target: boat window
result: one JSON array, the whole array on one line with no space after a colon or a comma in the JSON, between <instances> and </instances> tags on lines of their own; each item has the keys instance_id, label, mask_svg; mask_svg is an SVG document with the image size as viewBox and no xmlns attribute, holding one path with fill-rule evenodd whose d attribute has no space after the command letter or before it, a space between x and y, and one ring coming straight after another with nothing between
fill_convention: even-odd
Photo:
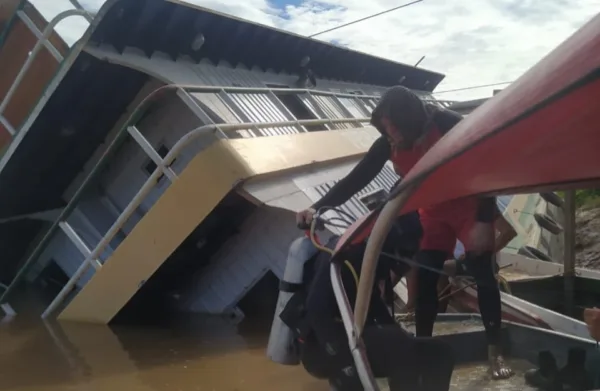
<instances>
[{"instance_id":1,"label":"boat window","mask_svg":"<svg viewBox=\"0 0 600 391\"><path fill-rule=\"evenodd\" d=\"M339 100L353 117L358 118L362 118L370 116L370 111L365 105L358 102L358 99L354 98L339 98Z\"/></svg>"},{"instance_id":2,"label":"boat window","mask_svg":"<svg viewBox=\"0 0 600 391\"><path fill-rule=\"evenodd\" d=\"M307 106L298 94L288 94L280 92L273 92L281 102L297 120L303 120L317 119L319 118L313 108ZM309 132L327 130L326 125L314 125L312 126L304 126ZM268 88L282 89L289 88L288 86L271 84L267 84Z\"/></svg>"}]
</instances>

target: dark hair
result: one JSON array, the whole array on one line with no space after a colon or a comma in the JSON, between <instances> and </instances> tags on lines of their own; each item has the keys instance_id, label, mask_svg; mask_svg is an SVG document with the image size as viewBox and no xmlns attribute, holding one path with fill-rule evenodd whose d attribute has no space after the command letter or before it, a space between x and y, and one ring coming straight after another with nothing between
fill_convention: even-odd
<instances>
[{"instance_id":1,"label":"dark hair","mask_svg":"<svg viewBox=\"0 0 600 391\"><path fill-rule=\"evenodd\" d=\"M434 106L427 105L413 92L407 88L402 86L395 86L388 89L383 95L372 113L370 122L381 134L386 135L382 122L382 118L387 118L401 132L404 142L402 148L412 148L415 143L423 136L434 110Z\"/></svg>"}]
</instances>

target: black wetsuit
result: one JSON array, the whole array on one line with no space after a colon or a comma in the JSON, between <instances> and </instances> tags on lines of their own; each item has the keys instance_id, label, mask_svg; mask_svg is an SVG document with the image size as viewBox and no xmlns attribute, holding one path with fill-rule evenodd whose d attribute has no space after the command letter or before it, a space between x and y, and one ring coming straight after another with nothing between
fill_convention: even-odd
<instances>
[{"instance_id":1,"label":"black wetsuit","mask_svg":"<svg viewBox=\"0 0 600 391\"><path fill-rule=\"evenodd\" d=\"M489 343L494 345L499 343L501 322L501 309L500 292L494 275L493 258L493 252L489 251L481 254L466 253L464 265L468 272L474 277L478 287L478 300ZM367 153L357 165L346 177L341 180L312 207L316 209L323 207L336 207L344 203L373 180L383 168L386 162L392 158L392 149L387 139L383 136L376 140ZM438 308L437 285L439 274L427 269L419 268L418 273L417 292L415 314L418 336L431 336ZM417 262L435 269L441 270L446 259L452 255L446 252L428 249L417 253ZM492 223L495 218L496 206L495 197L480 197L474 221L485 223ZM463 118L458 114L447 110L439 110L433 117L433 121L438 131L442 134L446 133Z\"/></svg>"},{"instance_id":2,"label":"black wetsuit","mask_svg":"<svg viewBox=\"0 0 600 391\"><path fill-rule=\"evenodd\" d=\"M374 289L363 337L370 365L376 378L387 377L391 391L402 390L410 390L445 391L449 389L450 379L454 365L453 353L447 344L435 338L415 338L400 327L394 320L382 299L376 282ZM339 315L339 311L331 285L329 255L322 252L315 261L315 270L306 301L306 317L309 329L301 347L302 361L307 371L316 377L329 379L331 385L338 391L359 391L363 389L355 368L353 359L349 349L348 339ZM420 233L419 222L410 216L405 216L396 221L396 229L392 230L384 246L384 253L393 253L412 258L416 250L414 243L418 242ZM377 272L376 281L386 280L391 269L401 277L410 267L382 255ZM348 266L344 265L342 269L342 279L351 305L353 306L357 293L355 277ZM360 270L365 243L344 250L344 258L350 262L357 274ZM336 242L332 242L327 245L332 248Z\"/></svg>"}]
</instances>

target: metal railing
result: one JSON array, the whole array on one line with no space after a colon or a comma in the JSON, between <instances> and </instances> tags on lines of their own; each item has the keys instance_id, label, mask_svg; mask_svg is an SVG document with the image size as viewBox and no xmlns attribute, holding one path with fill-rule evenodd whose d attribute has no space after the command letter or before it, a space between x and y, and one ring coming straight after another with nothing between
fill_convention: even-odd
<instances>
[{"instance_id":1,"label":"metal railing","mask_svg":"<svg viewBox=\"0 0 600 391\"><path fill-rule=\"evenodd\" d=\"M220 138L230 138L231 131L253 129L257 131L268 128L295 127L301 132L307 132L306 126L323 126L327 129L334 129L336 125L353 125L350 127L361 127L370 120L369 115L379 96L350 94L304 89L282 88L259 88L181 85L166 85L152 92L134 109L123 127L118 133L61 213L24 263L8 288L0 297L0 304L5 300L48 245L55 232L60 228L85 257L81 265L42 315L44 319L59 306L90 266L97 270L103 267L98 257L104 250L154 186L158 179L164 175L171 182L177 179L175 172L169 166L183 149L193 140L203 134L214 131ZM89 249L66 220L75 208L82 195L96 178L123 140L128 134L133 138L156 165L153 172L94 249ZM203 122L208 124L192 130L180 139L163 159L135 126L135 122L142 110L166 90L175 90L182 99ZM290 120L284 121L262 122L250 121L249 116L232 100L231 94L263 94ZM239 119L239 123L210 124L212 120L192 94L196 93L213 93L224 106ZM321 118L306 120L298 120L278 97L287 94L303 96L312 107L314 115ZM348 116L347 118L328 118L316 98L320 97L331 97L339 113ZM354 117L339 99L350 99L365 113L365 117L359 118Z\"/></svg>"},{"instance_id":2,"label":"metal railing","mask_svg":"<svg viewBox=\"0 0 600 391\"><path fill-rule=\"evenodd\" d=\"M331 92L300 89L284 89L197 86L193 85L166 85L155 90L137 105L122 128L111 142L107 149L77 190L67 205L25 262L23 266L4 294L0 296L0 304L7 297L29 268L42 253L58 229L62 230L86 258L42 315L42 319L48 317L61 304L90 266L98 271L102 266L99 257L156 184L157 180L164 175L171 182L176 180L178 175L169 167L184 148L201 135L212 132L224 138L229 138L228 133L237 130L295 126L306 132L305 126L347 124L355 124L369 122L369 117L336 119L332 118L267 122L242 122L234 124L229 123L204 125L190 131L177 142L163 159L135 126L136 120L144 109L165 91L175 90L185 98L185 102L202 118L210 118L190 95L196 92L216 93L223 104L231 111L236 111L228 94L233 93L251 94L256 93L269 94L276 104L285 107L275 94L299 94L333 96L337 95ZM89 249L66 220L75 208L80 198L127 135L131 136L156 165L155 169L94 249ZM363 97L373 99L377 97L367 95L337 94L338 96L359 99Z\"/></svg>"},{"instance_id":3,"label":"metal railing","mask_svg":"<svg viewBox=\"0 0 600 391\"><path fill-rule=\"evenodd\" d=\"M235 105L229 94L267 94L273 103L282 110L286 107L277 95L293 94L306 96L316 109L320 107L314 96L324 96L335 97L337 106L343 106L338 98L353 99L366 114L371 112L364 99L378 100L379 96L348 94L304 89L224 87L185 85L166 85L153 91L136 106L125 123L74 195L26 261L9 287L0 297L1 304L44 250L57 230L61 229L80 251L84 255L85 259L60 292L42 314L43 318L49 317L64 300L91 265L96 271L102 267L99 257L155 185L158 179L164 175L171 183L177 179L177 175L169 166L177 158L183 149L199 136L212 132L223 138L228 138L232 131L248 129L260 129L280 127L296 127L301 131L306 132L306 126L322 125L331 128L339 124L350 124L358 126L369 121L369 117L357 118L323 118L308 120L297 120L289 111L285 111L288 117L293 119L286 121L264 122L242 122L234 124L208 124L195 129L183 136L163 159L134 125L141 111L166 91L176 91L187 105L206 123L212 122L209 117L191 94L198 93L215 93L224 106L242 118L240 108ZM133 138L156 165L153 172L96 246L92 249L88 248L66 220L75 208L81 196L97 176L123 140L128 134Z\"/></svg>"},{"instance_id":4,"label":"metal railing","mask_svg":"<svg viewBox=\"0 0 600 391\"><path fill-rule=\"evenodd\" d=\"M102 267L98 258L119 231L155 185L160 176L165 175L172 182L177 179L177 175L168 167L186 147L196 138L209 132L219 132L223 134L228 131L246 129L250 126L258 129L279 126L291 126L295 125L304 126L330 124L353 123L357 119L328 119L287 121L266 123L251 123L208 125L204 125L191 131L180 139L164 158L160 158L157 153L154 159L157 167L110 228L102 239L96 246L93 251L85 250L88 254L83 262L67 283L43 313L41 318L45 318L59 306L92 263L97 270ZM126 129L131 134L136 134L136 140L144 137L135 126L131 126ZM65 222L61 222L61 229L65 224ZM369 118L363 118L366 122Z\"/></svg>"},{"instance_id":5,"label":"metal railing","mask_svg":"<svg viewBox=\"0 0 600 391\"><path fill-rule=\"evenodd\" d=\"M51 35L55 32L54 27L60 22L67 18L74 16L83 16L88 22L92 20L88 12L81 8L77 8L64 11L55 16L47 25L42 33L35 24L24 11L20 9L16 11L17 15L36 37L37 41L26 60L6 94L4 98L0 103L0 122L13 137L18 131L8 120L4 115L4 112L23 79L42 47L45 47L49 52L59 63L63 61L63 57L59 50L50 42Z\"/></svg>"}]
</instances>

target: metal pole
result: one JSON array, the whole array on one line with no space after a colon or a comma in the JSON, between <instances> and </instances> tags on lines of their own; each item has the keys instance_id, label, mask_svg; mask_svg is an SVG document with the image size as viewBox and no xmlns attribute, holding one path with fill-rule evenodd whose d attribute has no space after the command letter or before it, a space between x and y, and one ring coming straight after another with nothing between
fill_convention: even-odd
<instances>
[{"instance_id":1,"label":"metal pole","mask_svg":"<svg viewBox=\"0 0 600 391\"><path fill-rule=\"evenodd\" d=\"M573 314L574 306L575 267L575 248L576 228L575 211L576 213L575 196L575 190L570 190L565 192L564 214L565 216L564 239L564 287L565 309L567 314Z\"/></svg>"},{"instance_id":2,"label":"metal pole","mask_svg":"<svg viewBox=\"0 0 600 391\"><path fill-rule=\"evenodd\" d=\"M95 15L91 12L86 10L79 2L78 0L70 0L71 3L76 9L84 11L87 14L83 15L86 20L91 23L92 20Z\"/></svg>"},{"instance_id":3,"label":"metal pole","mask_svg":"<svg viewBox=\"0 0 600 391\"><path fill-rule=\"evenodd\" d=\"M54 28L59 22L68 17L73 16L82 16L85 11L72 9L60 13L51 20L43 31L42 39L39 39L30 53L27 59L15 79L0 105L0 115L3 113L13 95L39 51L50 36L54 30Z\"/></svg>"},{"instance_id":4,"label":"metal pole","mask_svg":"<svg viewBox=\"0 0 600 391\"><path fill-rule=\"evenodd\" d=\"M360 337L363 331L371 298L375 276L376 268L383 244L391 228L393 222L410 197L419 186L421 181L418 181L408 187L403 189L394 199L388 200L379 215L373 227L364 252L357 292L354 315L354 320L356 331Z\"/></svg>"}]
</instances>

